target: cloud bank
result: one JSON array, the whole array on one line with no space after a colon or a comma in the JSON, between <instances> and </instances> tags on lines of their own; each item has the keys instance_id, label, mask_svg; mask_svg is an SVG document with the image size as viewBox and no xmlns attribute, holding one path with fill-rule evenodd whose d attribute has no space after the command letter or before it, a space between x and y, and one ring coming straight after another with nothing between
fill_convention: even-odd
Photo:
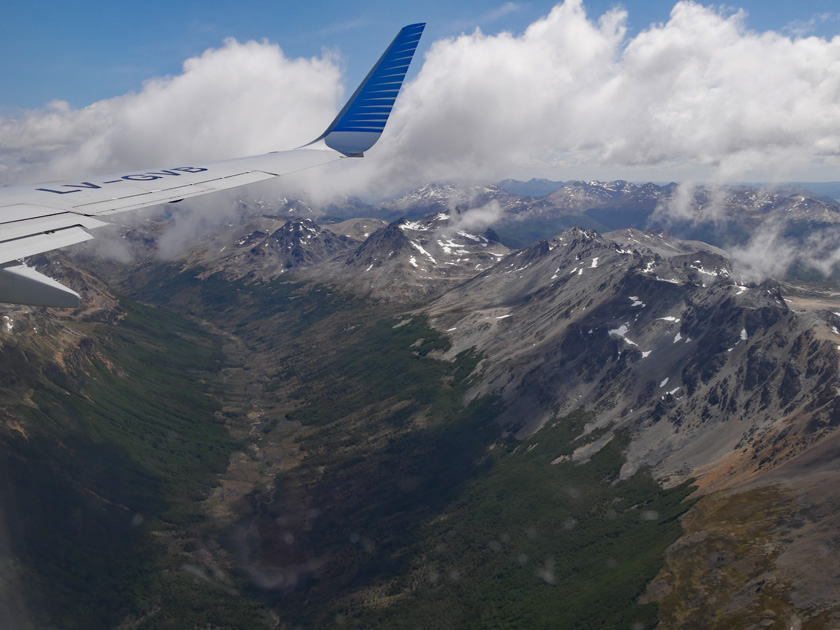
<instances>
[{"instance_id":1,"label":"cloud bank","mask_svg":"<svg viewBox=\"0 0 840 630\"><path fill-rule=\"evenodd\" d=\"M684 1L676 3L668 20L628 37L626 12L618 7L595 19L587 15L582 0L566 0L519 34L474 32L433 42L415 79L405 88L381 141L363 161L339 164L308 185L334 193L385 194L433 180L491 181L504 177L550 176L557 179L586 178L745 180L820 179L837 167L840 137L840 36L830 40L747 30L744 14ZM288 59L274 43L232 41L185 62L181 75L149 80L142 91L75 110L60 102L13 118L0 118L0 182L11 183L246 155L296 146L316 137L331 120L343 100L339 59L329 54L310 59Z\"/></svg>"},{"instance_id":2,"label":"cloud bank","mask_svg":"<svg viewBox=\"0 0 840 630\"><path fill-rule=\"evenodd\" d=\"M147 80L140 92L98 102L77 111L58 100L42 110L25 111L21 116L0 119L0 183L8 184L67 178L86 174L119 172L127 170L243 156L296 147L314 138L335 114L335 104L341 97L339 60L328 52L318 59L288 59L277 45L264 42L241 43L229 38L222 47L185 61L181 75Z\"/></svg>"},{"instance_id":3,"label":"cloud bank","mask_svg":"<svg viewBox=\"0 0 840 630\"><path fill-rule=\"evenodd\" d=\"M840 95L840 39L793 38L772 32L757 33L746 30L743 13L724 14L692 2L677 2L667 23L654 25L630 39L626 32L627 13L617 8L594 21L586 15L582 2L567 0L518 36L507 33L489 37L479 31L434 44L416 81L406 90L393 134L386 140L386 162L403 177L419 166L427 179L440 179L453 172L477 178L506 176L513 170L552 168L561 180L566 173L635 172L651 167L684 180L684 173L701 173L708 178L724 180L785 178L822 164L836 166L840 139L840 110L835 106Z\"/></svg>"}]
</instances>

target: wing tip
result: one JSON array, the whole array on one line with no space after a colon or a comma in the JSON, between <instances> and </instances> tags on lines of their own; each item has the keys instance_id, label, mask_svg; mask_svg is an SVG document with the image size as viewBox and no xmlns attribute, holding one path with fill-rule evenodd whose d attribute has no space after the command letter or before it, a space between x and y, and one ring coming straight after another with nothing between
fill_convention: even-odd
<instances>
[{"instance_id":1,"label":"wing tip","mask_svg":"<svg viewBox=\"0 0 840 630\"><path fill-rule=\"evenodd\" d=\"M311 144L323 140L328 147L348 157L360 157L377 142L390 115L391 110L400 90L426 24L426 22L407 25L402 28L325 132ZM390 87L386 95L382 90L377 91L381 79L386 76ZM375 108L371 105L376 98Z\"/></svg>"}]
</instances>

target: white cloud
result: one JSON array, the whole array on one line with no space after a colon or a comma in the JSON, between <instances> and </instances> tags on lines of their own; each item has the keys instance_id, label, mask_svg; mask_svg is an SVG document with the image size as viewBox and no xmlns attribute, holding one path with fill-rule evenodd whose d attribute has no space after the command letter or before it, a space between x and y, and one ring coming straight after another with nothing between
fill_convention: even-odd
<instances>
[{"instance_id":1,"label":"white cloud","mask_svg":"<svg viewBox=\"0 0 840 630\"><path fill-rule=\"evenodd\" d=\"M827 277L835 272L835 268L840 261L840 229L833 227L827 227L798 238L786 235L786 224L778 220L770 220L761 224L745 245L732 248L729 252L735 265L735 272L745 281L758 281L767 278L782 278L795 263L805 269L815 270Z\"/></svg>"},{"instance_id":2,"label":"white cloud","mask_svg":"<svg viewBox=\"0 0 840 630\"><path fill-rule=\"evenodd\" d=\"M334 114L341 95L340 74L336 58L327 52L322 58L288 59L277 45L254 42L240 43L231 39L221 47L185 61L181 75L148 80L141 92L99 102L77 111L57 101L43 110L33 110L12 118L0 118L0 156L3 183L66 178L84 174L118 172L138 168L220 159L299 146L317 136Z\"/></svg>"},{"instance_id":3,"label":"white cloud","mask_svg":"<svg viewBox=\"0 0 840 630\"><path fill-rule=\"evenodd\" d=\"M782 278L797 257L797 249L794 243L783 238L782 233L782 226L768 222L761 226L744 246L732 248L729 252L732 258L736 274L744 281L760 281L768 277Z\"/></svg>"},{"instance_id":4,"label":"white cloud","mask_svg":"<svg viewBox=\"0 0 840 630\"><path fill-rule=\"evenodd\" d=\"M474 18L470 22L462 21L454 22L449 25L449 30L471 30L480 25L494 22L521 10L523 6L521 3L511 2L507 2L499 7L494 8Z\"/></svg>"},{"instance_id":5,"label":"white cloud","mask_svg":"<svg viewBox=\"0 0 840 630\"><path fill-rule=\"evenodd\" d=\"M824 12L810 16L808 19L801 19L792 21L784 27L783 31L797 37L805 37L811 35L817 30L820 25L840 20L840 13Z\"/></svg>"},{"instance_id":6,"label":"white cloud","mask_svg":"<svg viewBox=\"0 0 840 630\"><path fill-rule=\"evenodd\" d=\"M493 225L499 221L504 215L502 208L497 201L493 200L487 204L458 213L450 208L450 215L451 219L449 228L454 231L480 232Z\"/></svg>"},{"instance_id":7,"label":"white cloud","mask_svg":"<svg viewBox=\"0 0 840 630\"><path fill-rule=\"evenodd\" d=\"M376 195L433 180L467 179L489 181L506 176L549 175L558 179L627 177L635 180L656 172L656 179L753 180L805 179L837 166L840 146L840 41L747 31L742 12L725 12L689 1L677 2L668 21L628 37L625 11L615 8L597 19L588 17L581 0L566 0L519 34L486 35L479 31L433 42L414 81L406 86L380 143L364 159L321 171L316 184L344 192ZM75 110L62 103L15 118L0 118L0 178L8 183L229 157L295 146L319 135L341 103L340 72L335 58L287 59L275 44L232 41L186 62L181 75L148 81L142 91ZM518 5L507 3L500 10L512 11Z\"/></svg>"},{"instance_id":8,"label":"white cloud","mask_svg":"<svg viewBox=\"0 0 840 630\"><path fill-rule=\"evenodd\" d=\"M615 9L595 21L587 17L581 1L567 0L517 37L507 32L491 37L480 32L435 42L416 81L407 89L389 134L377 154L387 166L382 181L415 175L418 180L444 178L454 173L465 177L494 178L530 168L554 167L558 180L573 176L598 177L601 172L655 167L659 173L701 172L707 178L723 180L801 178L805 168L826 163L836 166L840 140L840 71L840 39L795 39L773 32L757 33L746 30L742 12L724 14L692 2L677 2L667 23L654 25L631 38L626 35L626 13Z\"/></svg>"}]
</instances>

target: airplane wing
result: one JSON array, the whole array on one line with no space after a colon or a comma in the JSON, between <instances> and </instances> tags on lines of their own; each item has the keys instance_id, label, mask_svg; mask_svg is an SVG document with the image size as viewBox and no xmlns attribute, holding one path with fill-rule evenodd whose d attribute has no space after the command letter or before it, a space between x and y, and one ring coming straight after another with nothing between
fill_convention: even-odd
<instances>
[{"instance_id":1,"label":"airplane wing","mask_svg":"<svg viewBox=\"0 0 840 630\"><path fill-rule=\"evenodd\" d=\"M77 293L22 263L22 258L91 239L91 230L108 224L97 217L180 200L282 176L347 157L361 157L378 139L384 128L417 46L425 24L413 24L401 30L326 131L313 142L298 149L236 159L152 169L24 186L0 187L0 302L48 306L75 307L80 301Z\"/></svg>"}]
</instances>

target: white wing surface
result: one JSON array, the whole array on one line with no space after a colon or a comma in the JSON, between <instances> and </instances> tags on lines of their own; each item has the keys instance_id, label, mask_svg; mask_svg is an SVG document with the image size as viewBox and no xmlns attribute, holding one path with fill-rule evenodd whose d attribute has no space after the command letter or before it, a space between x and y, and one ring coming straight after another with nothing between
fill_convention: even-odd
<instances>
[{"instance_id":1,"label":"white wing surface","mask_svg":"<svg viewBox=\"0 0 840 630\"><path fill-rule=\"evenodd\" d=\"M22 258L91 239L90 230L106 225L99 216L180 200L282 176L347 157L361 157L378 139L384 128L425 25L415 24L402 29L333 122L318 139L302 148L256 156L206 163L143 170L40 184L0 188L0 302L50 306L75 307L79 302L79 294L23 264Z\"/></svg>"}]
</instances>

